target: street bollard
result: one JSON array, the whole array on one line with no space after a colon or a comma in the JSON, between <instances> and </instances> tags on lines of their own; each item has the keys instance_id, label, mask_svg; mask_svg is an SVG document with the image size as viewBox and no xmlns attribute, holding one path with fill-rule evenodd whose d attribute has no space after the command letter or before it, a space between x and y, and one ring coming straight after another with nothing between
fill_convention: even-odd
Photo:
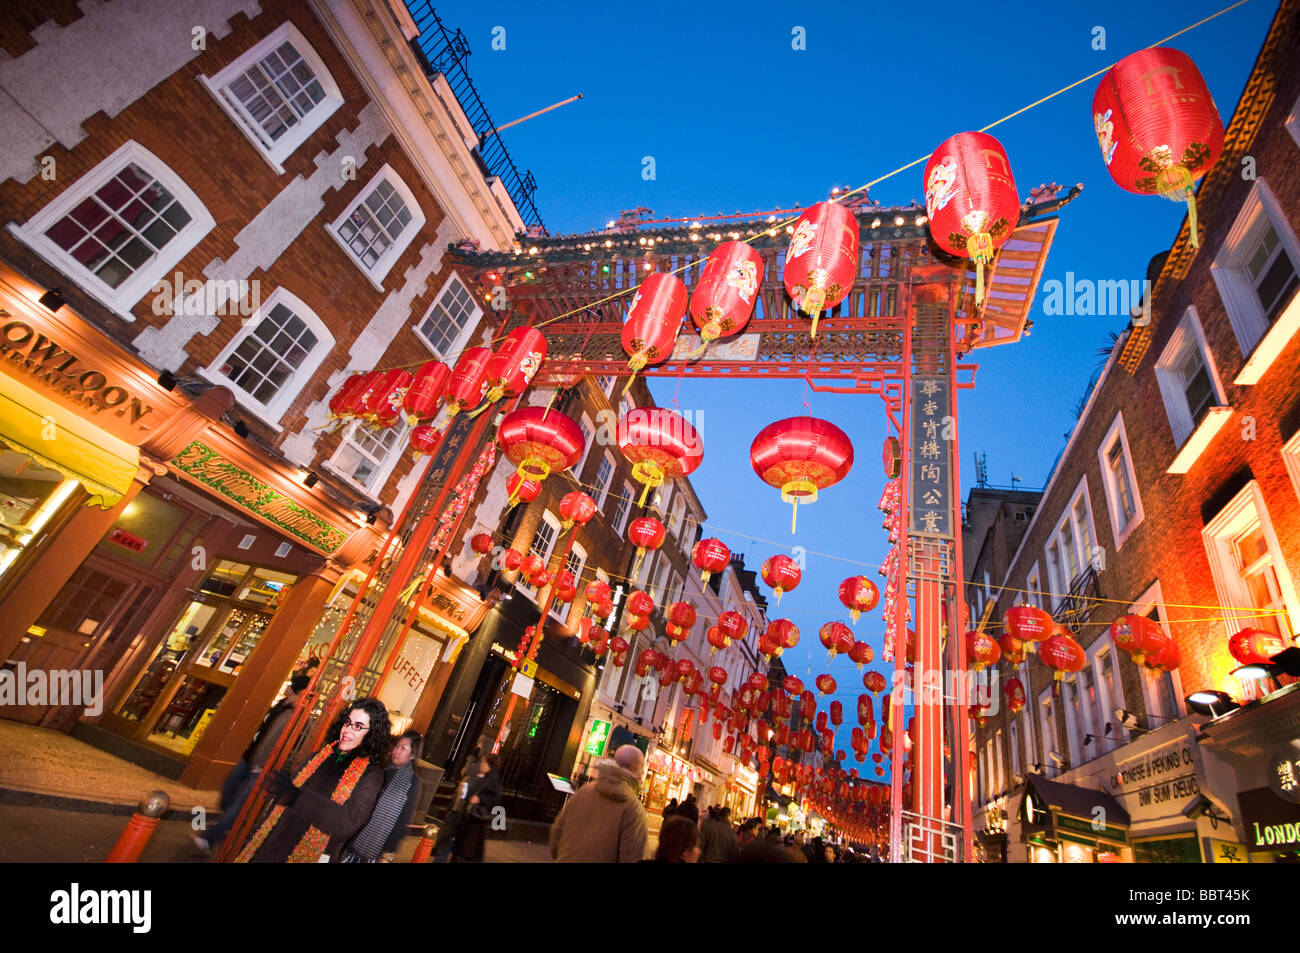
<instances>
[{"instance_id":1,"label":"street bollard","mask_svg":"<svg viewBox=\"0 0 1300 953\"><path fill-rule=\"evenodd\" d=\"M142 798L137 811L130 819L127 826L106 859L106 863L133 863L137 862L154 833L163 814L168 810L170 802L169 796L164 791L156 790L149 793Z\"/></svg>"},{"instance_id":2,"label":"street bollard","mask_svg":"<svg viewBox=\"0 0 1300 953\"><path fill-rule=\"evenodd\" d=\"M422 836L411 859L411 863L420 864L429 862L438 829L436 825L430 824L425 826Z\"/></svg>"}]
</instances>

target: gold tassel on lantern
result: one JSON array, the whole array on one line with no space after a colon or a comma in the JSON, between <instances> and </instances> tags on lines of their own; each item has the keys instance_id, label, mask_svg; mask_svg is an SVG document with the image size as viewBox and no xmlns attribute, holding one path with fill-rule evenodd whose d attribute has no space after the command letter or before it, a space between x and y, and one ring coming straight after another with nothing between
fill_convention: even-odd
<instances>
[{"instance_id":1,"label":"gold tassel on lantern","mask_svg":"<svg viewBox=\"0 0 1300 953\"><path fill-rule=\"evenodd\" d=\"M706 324L700 329L701 345L687 356L687 360L696 360L704 354L709 344L721 336L723 330L718 320L723 316L721 309L711 306L706 309Z\"/></svg>"},{"instance_id":2,"label":"gold tassel on lantern","mask_svg":"<svg viewBox=\"0 0 1300 953\"><path fill-rule=\"evenodd\" d=\"M637 506L644 506L646 498L650 489L661 485L664 481L664 470L651 460L644 460L635 464L632 469L633 478L644 485Z\"/></svg>"},{"instance_id":3,"label":"gold tassel on lantern","mask_svg":"<svg viewBox=\"0 0 1300 953\"><path fill-rule=\"evenodd\" d=\"M815 483L805 478L799 478L782 485L782 500L793 504L791 531L793 535L796 531L797 509L801 498L806 503L816 502L818 494L818 489Z\"/></svg>"},{"instance_id":4,"label":"gold tassel on lantern","mask_svg":"<svg viewBox=\"0 0 1300 953\"><path fill-rule=\"evenodd\" d=\"M981 306L984 302L985 295L984 276L984 267L992 261L994 249L992 236L986 232L979 232L969 236L967 240L967 251L976 268L976 307Z\"/></svg>"},{"instance_id":5,"label":"gold tassel on lantern","mask_svg":"<svg viewBox=\"0 0 1300 953\"><path fill-rule=\"evenodd\" d=\"M1190 232L1189 241L1192 248L1199 248L1197 218L1193 179L1188 169L1181 165L1171 165L1161 170L1156 177L1156 189L1160 196L1172 201L1185 201L1188 207L1189 225Z\"/></svg>"},{"instance_id":6,"label":"gold tassel on lantern","mask_svg":"<svg viewBox=\"0 0 1300 953\"><path fill-rule=\"evenodd\" d=\"M803 298L802 310L812 318L810 338L816 339L817 334L817 327L820 314L824 307L827 290L826 286L829 275L825 269L815 269L809 273L809 286Z\"/></svg>"},{"instance_id":7,"label":"gold tassel on lantern","mask_svg":"<svg viewBox=\"0 0 1300 953\"><path fill-rule=\"evenodd\" d=\"M639 351L632 355L628 363L631 374L620 395L626 395L636 378L636 375L647 365L648 361L646 355Z\"/></svg>"}]
</instances>

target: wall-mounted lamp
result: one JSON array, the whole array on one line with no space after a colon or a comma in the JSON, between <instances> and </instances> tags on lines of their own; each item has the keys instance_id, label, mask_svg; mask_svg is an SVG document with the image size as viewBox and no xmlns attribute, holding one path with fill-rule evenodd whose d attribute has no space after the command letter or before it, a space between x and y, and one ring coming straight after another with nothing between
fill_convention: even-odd
<instances>
[{"instance_id":1,"label":"wall-mounted lamp","mask_svg":"<svg viewBox=\"0 0 1300 953\"><path fill-rule=\"evenodd\" d=\"M171 391L175 388L177 381L170 371L164 370L158 375L157 383L167 391Z\"/></svg>"},{"instance_id":2,"label":"wall-mounted lamp","mask_svg":"<svg viewBox=\"0 0 1300 953\"><path fill-rule=\"evenodd\" d=\"M56 312L66 303L59 288L46 290L38 299L38 303L51 312Z\"/></svg>"},{"instance_id":3,"label":"wall-mounted lamp","mask_svg":"<svg viewBox=\"0 0 1300 953\"><path fill-rule=\"evenodd\" d=\"M242 438L247 439L250 431L247 425L243 420L235 421L233 428L235 433Z\"/></svg>"},{"instance_id":4,"label":"wall-mounted lamp","mask_svg":"<svg viewBox=\"0 0 1300 953\"><path fill-rule=\"evenodd\" d=\"M319 477L313 472L309 472L303 481L305 487L310 488L314 487L319 481Z\"/></svg>"}]
</instances>

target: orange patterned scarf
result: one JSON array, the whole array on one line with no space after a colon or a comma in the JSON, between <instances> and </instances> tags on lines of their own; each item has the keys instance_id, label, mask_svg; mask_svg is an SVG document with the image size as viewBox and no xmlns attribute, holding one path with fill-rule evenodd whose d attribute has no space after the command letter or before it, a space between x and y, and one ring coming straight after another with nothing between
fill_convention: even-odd
<instances>
[{"instance_id":1,"label":"orange patterned scarf","mask_svg":"<svg viewBox=\"0 0 1300 953\"><path fill-rule=\"evenodd\" d=\"M286 859L290 863L317 863L328 844L329 835L315 827L310 827ZM344 773L331 796L331 800L338 804L345 804L369 765L368 758L354 758ZM237 856L235 863L246 863L250 861L279 821L284 811L284 805L277 805L258 830ZM330 756L336 753L337 746L337 741L322 749L306 764L294 779L294 785L300 788Z\"/></svg>"}]
</instances>

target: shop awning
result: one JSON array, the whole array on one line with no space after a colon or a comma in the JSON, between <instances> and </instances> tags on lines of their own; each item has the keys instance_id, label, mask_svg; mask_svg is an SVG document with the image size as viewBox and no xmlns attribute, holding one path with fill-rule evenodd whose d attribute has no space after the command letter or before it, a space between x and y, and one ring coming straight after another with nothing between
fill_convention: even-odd
<instances>
[{"instance_id":1,"label":"shop awning","mask_svg":"<svg viewBox=\"0 0 1300 953\"><path fill-rule=\"evenodd\" d=\"M0 373L0 443L32 456L37 462L81 483L91 497L89 504L108 509L117 504L129 489L139 466L139 453L136 447L106 432L67 408L49 399L5 374Z\"/></svg>"},{"instance_id":2,"label":"shop awning","mask_svg":"<svg viewBox=\"0 0 1300 953\"><path fill-rule=\"evenodd\" d=\"M1122 843L1127 841L1127 831L1131 824L1130 816L1117 799L1108 793L1071 784L1048 780L1037 775L1030 775L1026 782L1026 795L1022 802L1021 815L1031 827L1051 830L1057 837L1091 844L1100 839ZM1030 810L1046 809L1047 816L1038 821L1029 816ZM1044 823L1048 817L1052 818L1050 824Z\"/></svg>"}]
</instances>

